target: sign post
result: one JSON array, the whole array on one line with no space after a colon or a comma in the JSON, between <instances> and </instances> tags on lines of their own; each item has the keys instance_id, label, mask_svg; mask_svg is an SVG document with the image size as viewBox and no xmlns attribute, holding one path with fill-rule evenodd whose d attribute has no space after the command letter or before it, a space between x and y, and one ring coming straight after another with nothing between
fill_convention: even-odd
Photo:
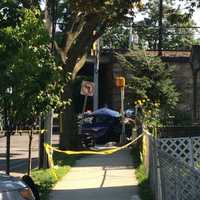
<instances>
[{"instance_id":1,"label":"sign post","mask_svg":"<svg viewBox=\"0 0 200 200\"><path fill-rule=\"evenodd\" d=\"M116 77L116 86L120 88L121 100L121 107L120 111L121 109L122 125L122 132L120 138L120 143L123 144L124 144L126 140L125 129L125 118L124 107L125 91L125 78L120 76L121 77Z\"/></svg>"},{"instance_id":2,"label":"sign post","mask_svg":"<svg viewBox=\"0 0 200 200\"><path fill-rule=\"evenodd\" d=\"M84 99L83 107L82 112L83 113L84 113L86 109L88 96L85 96Z\"/></svg>"},{"instance_id":3,"label":"sign post","mask_svg":"<svg viewBox=\"0 0 200 200\"><path fill-rule=\"evenodd\" d=\"M99 79L99 71L100 59L99 55L100 57L100 42L98 38L97 40L94 44L94 46L93 50L95 51L94 56L95 56L94 67L93 79L95 86L95 90L93 98L93 110L94 112L97 108L98 110L98 104L99 104L98 100L99 96L98 92L99 84L98 85Z\"/></svg>"},{"instance_id":4,"label":"sign post","mask_svg":"<svg viewBox=\"0 0 200 200\"><path fill-rule=\"evenodd\" d=\"M83 107L82 111L82 115L84 113L86 109L88 96L93 96L95 91L95 84L93 82L87 81L82 81L80 94L85 96L84 99ZM82 121L82 117L79 124L79 134L81 133Z\"/></svg>"}]
</instances>

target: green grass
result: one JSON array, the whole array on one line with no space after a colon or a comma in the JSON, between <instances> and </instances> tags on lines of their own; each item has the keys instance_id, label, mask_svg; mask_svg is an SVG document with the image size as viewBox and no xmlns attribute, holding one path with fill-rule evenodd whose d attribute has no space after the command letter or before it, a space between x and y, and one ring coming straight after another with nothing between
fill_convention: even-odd
<instances>
[{"instance_id":1,"label":"green grass","mask_svg":"<svg viewBox=\"0 0 200 200\"><path fill-rule=\"evenodd\" d=\"M153 200L153 196L149 185L149 179L146 173L145 168L143 164L140 164L138 168L136 168L136 177L138 181L139 185L139 194L142 200Z\"/></svg>"},{"instance_id":2,"label":"green grass","mask_svg":"<svg viewBox=\"0 0 200 200\"><path fill-rule=\"evenodd\" d=\"M43 169L33 170L31 175L35 183L38 187L39 192L40 194L40 198L43 200L48 200L48 195L49 193L56 183L60 179L67 174L70 169L70 166L74 165L75 161L80 157L76 156L68 156L64 154L60 153L54 153L54 162L56 166L55 169ZM56 173L56 177L55 175Z\"/></svg>"},{"instance_id":3,"label":"green grass","mask_svg":"<svg viewBox=\"0 0 200 200\"><path fill-rule=\"evenodd\" d=\"M144 166L142 162L141 161L140 156L140 152L138 147L134 146L132 149L132 153L134 160L135 167L136 169L136 177L138 181L139 191L139 195L141 199L142 200L153 200L153 196L151 191L149 182L149 178L147 174Z\"/></svg>"}]
</instances>

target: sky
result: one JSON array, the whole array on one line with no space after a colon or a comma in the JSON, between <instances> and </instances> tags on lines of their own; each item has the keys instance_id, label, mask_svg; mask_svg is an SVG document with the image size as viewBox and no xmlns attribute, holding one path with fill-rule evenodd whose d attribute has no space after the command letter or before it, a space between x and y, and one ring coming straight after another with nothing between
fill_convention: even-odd
<instances>
[{"instance_id":1,"label":"sky","mask_svg":"<svg viewBox=\"0 0 200 200\"><path fill-rule=\"evenodd\" d=\"M196 10L193 16L194 21L197 23L197 26L200 26L200 8L196 9ZM41 3L41 7L44 8L44 1L46 0L43 0ZM177 1L177 5L176 6L180 4L180 1L179 0L175 0ZM150 0L141 0L145 3L149 1Z\"/></svg>"},{"instance_id":2,"label":"sky","mask_svg":"<svg viewBox=\"0 0 200 200\"><path fill-rule=\"evenodd\" d=\"M195 22L197 25L198 26L200 26L200 8L197 8L193 15L193 18ZM181 4L183 8L184 4L185 3L181 3L180 0L176 0L175 7L179 7L177 6ZM142 0L142 2L146 3L147 2L150 0Z\"/></svg>"},{"instance_id":3,"label":"sky","mask_svg":"<svg viewBox=\"0 0 200 200\"><path fill-rule=\"evenodd\" d=\"M200 27L200 12L200 8L196 8L194 13L193 14L193 20L195 21L196 25L196 26ZM143 14L142 16L139 12L137 15L136 13L136 16L134 20L136 21L143 20L141 19L145 16ZM185 5L178 0L176 0L176 2L174 6L177 7L181 4L183 5L180 7L185 7L183 6ZM200 36L200 28L198 30L197 28L198 32L196 32L194 36L195 38L199 38ZM145 3L147 2L151 0L142 0L144 4ZM159 0L158 1L159 3Z\"/></svg>"},{"instance_id":4,"label":"sky","mask_svg":"<svg viewBox=\"0 0 200 200\"><path fill-rule=\"evenodd\" d=\"M196 22L199 27L200 25L200 7L199 10L198 8L194 14L193 18L195 22Z\"/></svg>"},{"instance_id":5,"label":"sky","mask_svg":"<svg viewBox=\"0 0 200 200\"><path fill-rule=\"evenodd\" d=\"M200 8L197 8L193 15L193 18L198 27L200 27ZM141 14L138 14L135 19L137 20L135 21L139 20L143 19L142 18ZM44 7L45 3L44 5L45 0L42 0L41 2L41 6L44 10ZM175 7L176 7L180 4L180 0L176 0L176 2ZM200 33L196 33L196 37L200 37ZM151 0L141 0L145 3L147 2ZM199 30L200 32L200 29L198 29Z\"/></svg>"},{"instance_id":6,"label":"sky","mask_svg":"<svg viewBox=\"0 0 200 200\"><path fill-rule=\"evenodd\" d=\"M194 20L198 27L199 25L200 27L200 8L196 8L195 13L194 11L193 18ZM178 6L180 3L180 1L178 0L177 1Z\"/></svg>"}]
</instances>

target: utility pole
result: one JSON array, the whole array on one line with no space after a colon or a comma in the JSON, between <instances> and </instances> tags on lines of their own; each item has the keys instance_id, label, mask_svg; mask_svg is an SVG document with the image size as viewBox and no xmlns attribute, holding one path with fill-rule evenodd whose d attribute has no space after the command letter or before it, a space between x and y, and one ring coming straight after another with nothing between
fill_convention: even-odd
<instances>
[{"instance_id":1,"label":"utility pole","mask_svg":"<svg viewBox=\"0 0 200 200\"><path fill-rule=\"evenodd\" d=\"M159 0L159 29L158 38L159 36L158 41L159 39L158 44L158 55L161 56L162 56L162 52L163 40L163 0Z\"/></svg>"},{"instance_id":2,"label":"utility pole","mask_svg":"<svg viewBox=\"0 0 200 200\"><path fill-rule=\"evenodd\" d=\"M125 78L121 76L117 76L119 77L116 77L116 86L120 89L121 103L121 109L120 107L121 112L121 116L122 128L120 138L120 144L124 144L126 141L125 125L125 118L124 107L125 91Z\"/></svg>"},{"instance_id":3,"label":"utility pole","mask_svg":"<svg viewBox=\"0 0 200 200\"><path fill-rule=\"evenodd\" d=\"M46 129L45 133L41 134L40 137L40 142L39 147L42 148L39 152L40 162L40 166L41 168L41 164L44 168L48 168L48 157L46 153L45 151L44 153L44 143L46 143L50 145L52 145L52 141L53 125L53 117L54 113L53 109L50 109L45 118L44 123L44 128ZM56 0L54 0L52 1L51 10L52 27L51 32L51 50L52 56L54 53L54 45L56 26Z\"/></svg>"},{"instance_id":4,"label":"utility pole","mask_svg":"<svg viewBox=\"0 0 200 200\"><path fill-rule=\"evenodd\" d=\"M4 116L5 117L4 120L6 132L6 174L9 175L10 173L10 136L11 138L10 128L8 124L8 109L5 105Z\"/></svg>"},{"instance_id":5,"label":"utility pole","mask_svg":"<svg viewBox=\"0 0 200 200\"><path fill-rule=\"evenodd\" d=\"M200 51L200 45L193 45L192 50L191 62L193 78L193 105L192 112L193 110L192 116L192 120L194 124L198 123L198 124L200 123L198 109L199 106L198 101L199 97L198 88L199 81L198 83L198 75L200 71L200 57L199 59Z\"/></svg>"},{"instance_id":6,"label":"utility pole","mask_svg":"<svg viewBox=\"0 0 200 200\"><path fill-rule=\"evenodd\" d=\"M133 26L132 28L133 24L133 20L131 17L131 20L129 32L129 48L130 50L132 46L133 48Z\"/></svg>"},{"instance_id":7,"label":"utility pole","mask_svg":"<svg viewBox=\"0 0 200 200\"><path fill-rule=\"evenodd\" d=\"M44 136L44 141L50 145L52 145L52 141L53 127L53 118L54 112L52 108L51 108L48 113L45 120L44 124L45 128L47 131L45 135ZM56 0L52 0L51 14L52 22L52 31L51 52L53 56L54 54L54 44L56 28ZM48 157L46 153L44 158L45 162L44 163L44 167L47 168L49 167L48 162Z\"/></svg>"},{"instance_id":8,"label":"utility pole","mask_svg":"<svg viewBox=\"0 0 200 200\"><path fill-rule=\"evenodd\" d=\"M11 135L13 127L12 128L11 115L11 109L10 105L11 107L11 102L10 102L6 99L4 99L4 107L5 105L4 112L4 120L6 132L6 174L9 175L10 173L10 151ZM6 92L8 96L12 94L12 88L7 88Z\"/></svg>"},{"instance_id":9,"label":"utility pole","mask_svg":"<svg viewBox=\"0 0 200 200\"><path fill-rule=\"evenodd\" d=\"M39 169L43 168L44 166L44 158L45 154L44 143L45 142L44 139L44 134L46 134L46 130L45 132L40 132L39 139ZM40 117L40 120L39 125L40 129L44 129L44 118L42 117Z\"/></svg>"},{"instance_id":10,"label":"utility pole","mask_svg":"<svg viewBox=\"0 0 200 200\"><path fill-rule=\"evenodd\" d=\"M130 22L129 37L129 46L128 44L129 49L133 49L133 48L138 46L139 40L139 38L137 32L134 32L133 29L133 22L134 18L132 16L130 19L131 21Z\"/></svg>"},{"instance_id":11,"label":"utility pole","mask_svg":"<svg viewBox=\"0 0 200 200\"><path fill-rule=\"evenodd\" d=\"M47 144L52 145L52 140L53 124L53 109L51 109L48 113L45 119L44 125L46 130L48 131L45 133L44 134L44 139L45 143L49 143ZM49 164L48 166L48 157L46 153L45 152L44 161L44 168L48 168Z\"/></svg>"},{"instance_id":12,"label":"utility pole","mask_svg":"<svg viewBox=\"0 0 200 200\"><path fill-rule=\"evenodd\" d=\"M52 20L52 34L51 32L52 37L52 41L51 46L52 44L51 49L53 55L54 53L54 41L55 37L56 25L56 2L55 1L57 0L53 0L52 3L51 13L52 17L51 16Z\"/></svg>"},{"instance_id":13,"label":"utility pole","mask_svg":"<svg viewBox=\"0 0 200 200\"><path fill-rule=\"evenodd\" d=\"M94 44L95 46L95 56L94 67L93 80L95 85L95 89L93 99L93 110L94 112L97 108L98 110L99 100L99 73L100 57L100 41L98 38Z\"/></svg>"},{"instance_id":14,"label":"utility pole","mask_svg":"<svg viewBox=\"0 0 200 200\"><path fill-rule=\"evenodd\" d=\"M126 140L125 127L125 118L124 105L125 91L125 87L121 87L120 89L121 97L121 110L122 124L122 131L120 141L121 144L125 144Z\"/></svg>"}]
</instances>

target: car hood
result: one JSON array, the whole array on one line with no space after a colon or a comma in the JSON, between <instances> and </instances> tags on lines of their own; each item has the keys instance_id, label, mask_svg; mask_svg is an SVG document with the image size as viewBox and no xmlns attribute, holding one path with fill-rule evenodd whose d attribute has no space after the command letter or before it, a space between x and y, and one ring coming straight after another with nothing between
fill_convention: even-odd
<instances>
[{"instance_id":1,"label":"car hood","mask_svg":"<svg viewBox=\"0 0 200 200\"><path fill-rule=\"evenodd\" d=\"M26 188L27 186L20 180L16 178L9 176L8 176L4 174L0 174L0 192L4 192L14 190L23 189L21 188Z\"/></svg>"}]
</instances>

